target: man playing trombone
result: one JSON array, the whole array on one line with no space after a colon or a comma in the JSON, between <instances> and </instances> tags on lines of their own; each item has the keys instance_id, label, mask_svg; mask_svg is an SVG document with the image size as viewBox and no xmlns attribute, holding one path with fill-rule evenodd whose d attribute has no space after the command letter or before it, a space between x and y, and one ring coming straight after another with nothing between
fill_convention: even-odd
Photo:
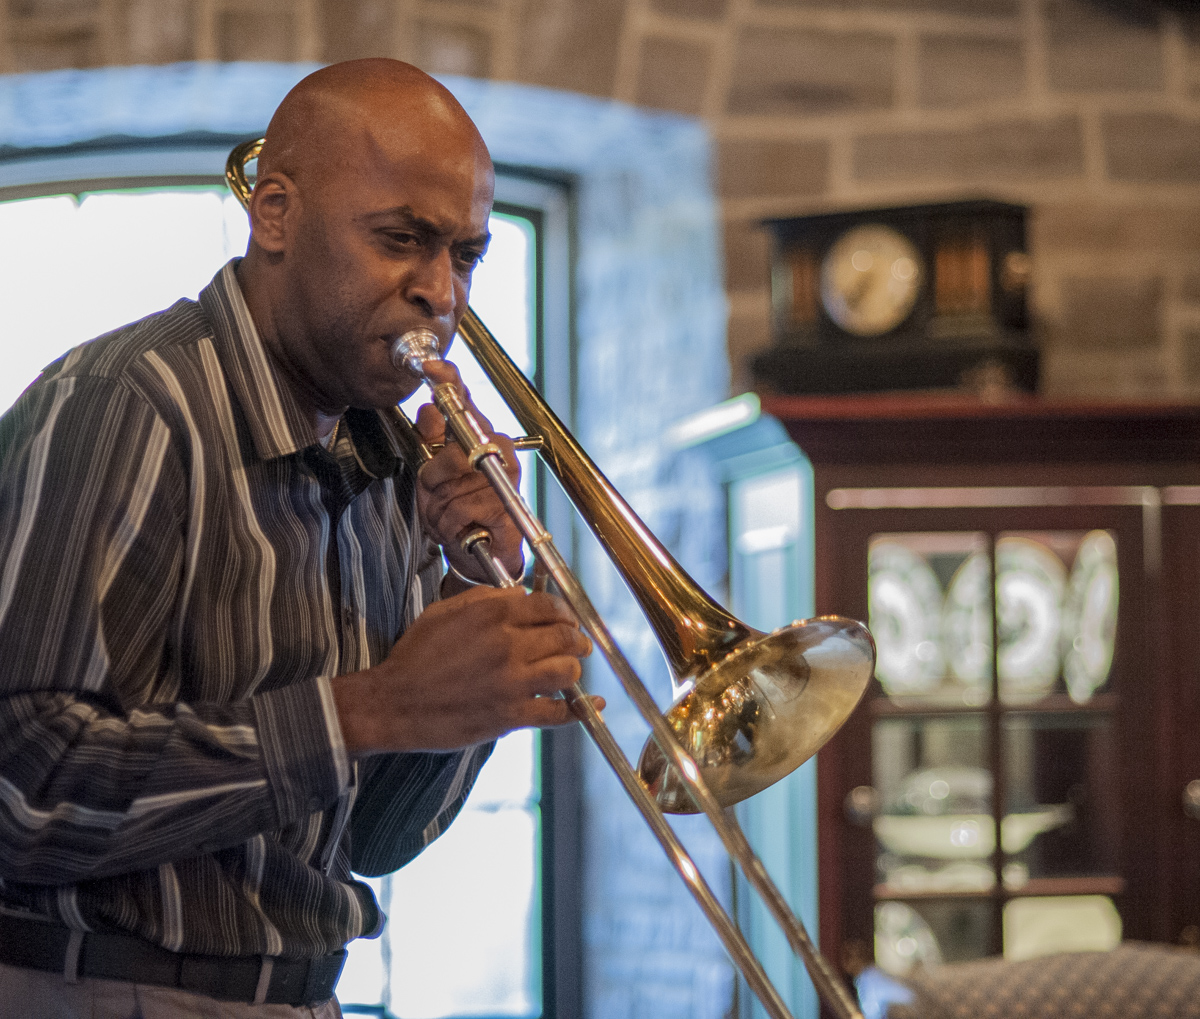
<instances>
[{"instance_id":1,"label":"man playing trombone","mask_svg":"<svg viewBox=\"0 0 1200 1019\"><path fill-rule=\"evenodd\" d=\"M565 605L550 595L475 585L487 579L458 540L473 525L489 528L495 554L514 575L521 570L521 539L492 490L451 442L420 468L419 440L397 424L393 406L417 388L418 376L392 365L389 345L405 331L428 327L446 347L466 309L471 273L486 247L493 188L492 162L475 127L447 90L411 66L387 59L333 65L306 78L284 99L269 127L251 207L252 238L246 258L227 264L200 296L77 348L49 367L0 423L0 992L6 1015L24 1016L339 1015L332 993L348 940L377 933L384 920L368 888L350 875L387 873L408 862L453 820L498 735L519 727L561 725L573 718L556 693L573 685L590 646ZM442 442L442 416L427 406L416 423L425 444ZM456 382L453 366L428 363L431 379ZM511 474L518 472L511 440L495 435Z\"/></svg>"}]
</instances>

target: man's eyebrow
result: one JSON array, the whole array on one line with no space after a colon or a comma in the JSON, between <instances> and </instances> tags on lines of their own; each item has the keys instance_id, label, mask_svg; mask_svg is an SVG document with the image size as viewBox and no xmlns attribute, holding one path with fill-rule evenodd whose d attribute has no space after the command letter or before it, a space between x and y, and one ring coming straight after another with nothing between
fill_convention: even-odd
<instances>
[{"instance_id":1,"label":"man's eyebrow","mask_svg":"<svg viewBox=\"0 0 1200 1019\"><path fill-rule=\"evenodd\" d=\"M408 206L399 206L391 208L368 213L362 218L373 222L392 221L428 233L436 234L444 232L438 224L433 221L418 215Z\"/></svg>"},{"instance_id":2,"label":"man's eyebrow","mask_svg":"<svg viewBox=\"0 0 1200 1019\"><path fill-rule=\"evenodd\" d=\"M405 226L429 235L440 235L447 232L435 222L418 215L408 206L399 206L367 214L364 218L375 223L391 223ZM459 243L464 246L475 246L486 247L490 242L492 236L489 230Z\"/></svg>"},{"instance_id":3,"label":"man's eyebrow","mask_svg":"<svg viewBox=\"0 0 1200 1019\"><path fill-rule=\"evenodd\" d=\"M492 235L489 230L473 238L469 238L459 242L460 246L465 247L478 247L485 249L489 245Z\"/></svg>"}]
</instances>

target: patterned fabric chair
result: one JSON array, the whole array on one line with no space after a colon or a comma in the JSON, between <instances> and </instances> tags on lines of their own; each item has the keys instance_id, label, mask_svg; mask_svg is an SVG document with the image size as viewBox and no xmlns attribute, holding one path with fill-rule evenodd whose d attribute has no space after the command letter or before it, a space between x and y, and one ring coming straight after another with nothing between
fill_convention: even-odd
<instances>
[{"instance_id":1,"label":"patterned fabric chair","mask_svg":"<svg viewBox=\"0 0 1200 1019\"><path fill-rule=\"evenodd\" d=\"M1067 953L1017 962L994 959L944 965L910 974L903 982L915 993L911 1003L890 1005L887 1019L1200 1019L1200 952L1146 943L1127 942L1110 952Z\"/></svg>"}]
</instances>

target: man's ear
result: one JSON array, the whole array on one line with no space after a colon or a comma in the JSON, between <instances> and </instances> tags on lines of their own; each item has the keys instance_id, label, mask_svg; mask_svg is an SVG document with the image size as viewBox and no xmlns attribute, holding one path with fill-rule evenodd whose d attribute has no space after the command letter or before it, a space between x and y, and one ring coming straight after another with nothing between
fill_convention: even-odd
<instances>
[{"instance_id":1,"label":"man's ear","mask_svg":"<svg viewBox=\"0 0 1200 1019\"><path fill-rule=\"evenodd\" d=\"M296 184L283 172L274 172L258 179L252 192L249 211L253 243L264 251L275 254L282 254L289 245L293 224L299 211L300 200Z\"/></svg>"}]
</instances>

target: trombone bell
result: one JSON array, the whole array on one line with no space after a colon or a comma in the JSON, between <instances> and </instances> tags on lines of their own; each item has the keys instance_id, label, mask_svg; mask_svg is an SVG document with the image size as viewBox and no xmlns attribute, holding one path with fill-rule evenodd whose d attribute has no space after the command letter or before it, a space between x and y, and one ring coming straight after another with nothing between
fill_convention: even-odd
<instances>
[{"instance_id":1,"label":"trombone bell","mask_svg":"<svg viewBox=\"0 0 1200 1019\"><path fill-rule=\"evenodd\" d=\"M722 806L732 805L757 793L785 777L815 753L846 718L858 702L870 678L875 656L874 642L863 624L839 617L820 617L788 625L769 634L751 632L722 660L702 673L665 715L678 741L699 765L705 783ZM678 814L698 813L684 781L652 739L646 743L638 765L639 774L664 812Z\"/></svg>"}]
</instances>

